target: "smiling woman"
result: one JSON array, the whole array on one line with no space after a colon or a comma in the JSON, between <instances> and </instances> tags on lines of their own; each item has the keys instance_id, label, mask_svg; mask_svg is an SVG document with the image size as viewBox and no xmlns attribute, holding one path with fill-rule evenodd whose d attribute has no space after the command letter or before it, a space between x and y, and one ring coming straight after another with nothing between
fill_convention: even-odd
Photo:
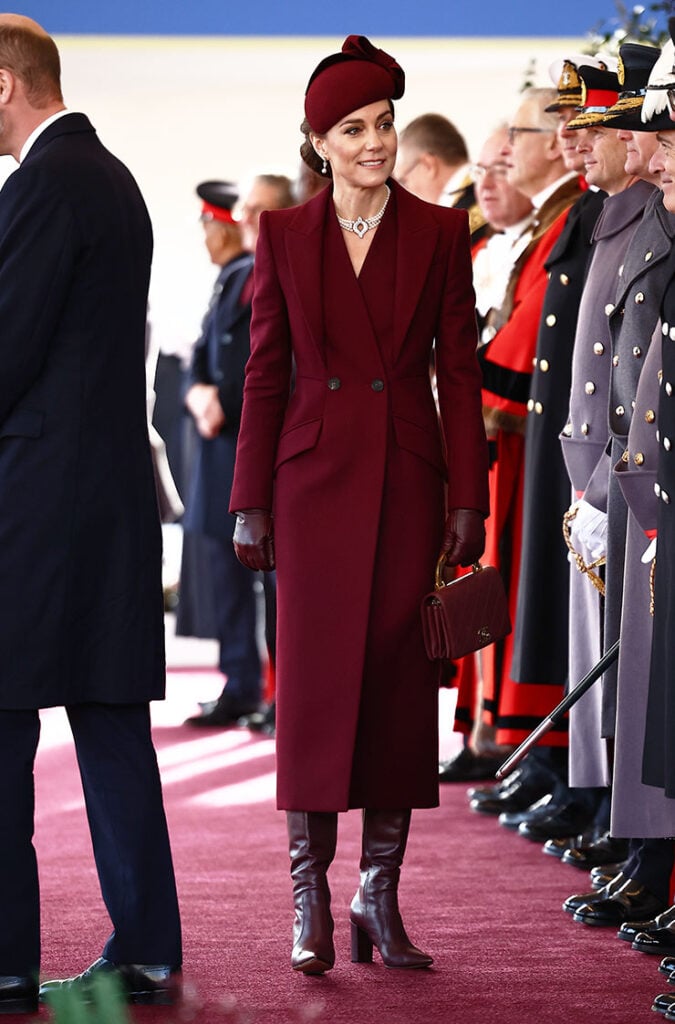
<instances>
[{"instance_id":1,"label":"smiling woman","mask_svg":"<svg viewBox=\"0 0 675 1024\"><path fill-rule=\"evenodd\" d=\"M291 963L295 970L316 975L332 968L335 958L327 869L335 853L338 811L364 807L361 884L351 906L352 960L367 961L376 945L387 967L427 967L433 959L411 944L398 912L397 885L413 808L438 804L438 668L425 655L419 610L441 552L451 565L471 563L482 554L487 503L487 449L482 421L467 213L419 201L391 178L396 155L393 101L403 95L404 75L397 61L362 37L349 36L340 52L321 60L306 88L303 158L333 181L315 198L295 209L262 214L256 260L251 344L231 506L236 515L235 550L251 569L278 569L277 727L278 805L286 810L296 915ZM434 342L442 429L439 424L428 371ZM329 558L330 588L320 601L310 581L323 579ZM447 476L448 514L443 504Z\"/></svg>"}]
</instances>

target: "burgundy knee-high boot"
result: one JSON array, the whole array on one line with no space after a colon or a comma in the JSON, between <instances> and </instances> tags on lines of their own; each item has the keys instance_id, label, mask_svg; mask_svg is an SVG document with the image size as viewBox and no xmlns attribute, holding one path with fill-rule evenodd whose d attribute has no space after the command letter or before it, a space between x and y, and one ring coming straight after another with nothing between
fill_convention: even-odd
<instances>
[{"instance_id":1,"label":"burgundy knee-high boot","mask_svg":"<svg viewBox=\"0 0 675 1024\"><path fill-rule=\"evenodd\" d=\"M294 970L308 974L321 974L333 967L335 960L333 940L333 921L330 910L330 894L327 878L327 870L334 857L337 837L337 813L287 811L287 822L295 912L294 941L290 964Z\"/></svg>"},{"instance_id":2,"label":"burgundy knee-high boot","mask_svg":"<svg viewBox=\"0 0 675 1024\"><path fill-rule=\"evenodd\" d=\"M360 886L351 904L351 958L353 962L371 962L373 945L377 947L387 967L410 968L427 967L433 962L433 958L413 945L407 935L399 912L397 892L401 866L405 852L411 816L411 811L382 811L367 809L363 813L363 831Z\"/></svg>"}]
</instances>

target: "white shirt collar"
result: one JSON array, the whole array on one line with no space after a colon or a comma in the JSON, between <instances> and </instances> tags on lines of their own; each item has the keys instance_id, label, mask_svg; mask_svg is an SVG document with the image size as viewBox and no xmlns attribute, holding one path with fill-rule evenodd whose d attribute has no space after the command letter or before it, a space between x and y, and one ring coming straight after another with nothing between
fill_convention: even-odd
<instances>
[{"instance_id":1,"label":"white shirt collar","mask_svg":"<svg viewBox=\"0 0 675 1024\"><path fill-rule=\"evenodd\" d=\"M24 142L19 155L19 164L24 160L34 143L37 139L47 127L66 114L70 112L65 108L48 117L37 126Z\"/></svg>"},{"instance_id":2,"label":"white shirt collar","mask_svg":"<svg viewBox=\"0 0 675 1024\"><path fill-rule=\"evenodd\" d=\"M580 176L577 171L569 171L564 175L538 193L531 197L532 204L535 210L539 210L546 200L566 182Z\"/></svg>"}]
</instances>

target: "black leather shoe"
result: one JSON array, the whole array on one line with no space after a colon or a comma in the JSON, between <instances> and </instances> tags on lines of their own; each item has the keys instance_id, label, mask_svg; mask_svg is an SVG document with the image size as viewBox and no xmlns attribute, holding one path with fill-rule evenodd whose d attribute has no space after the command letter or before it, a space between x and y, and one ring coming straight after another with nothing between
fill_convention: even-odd
<instances>
[{"instance_id":1,"label":"black leather shoe","mask_svg":"<svg viewBox=\"0 0 675 1024\"><path fill-rule=\"evenodd\" d=\"M481 801L485 799L493 799L513 787L523 776L523 769L518 768L512 774L498 782L490 784L472 786L468 788L466 792L467 798L470 801L475 799Z\"/></svg>"},{"instance_id":2,"label":"black leather shoe","mask_svg":"<svg viewBox=\"0 0 675 1024\"><path fill-rule=\"evenodd\" d=\"M562 903L562 909L569 913L574 913L581 907L599 901L606 899L623 886L626 880L620 872L613 878L600 890L583 894L574 894L570 896Z\"/></svg>"},{"instance_id":3,"label":"black leather shoe","mask_svg":"<svg viewBox=\"0 0 675 1024\"><path fill-rule=\"evenodd\" d=\"M537 801L550 793L551 785L549 780L543 780L536 777L528 777L517 780L514 785L503 791L492 800L470 801L470 808L479 813L497 815L522 811L530 807Z\"/></svg>"},{"instance_id":4,"label":"black leather shoe","mask_svg":"<svg viewBox=\"0 0 675 1024\"><path fill-rule=\"evenodd\" d=\"M518 811L500 813L498 820L499 825L506 828L517 830L522 821L537 820L537 818L544 817L550 813L552 802L552 794L548 793L528 807Z\"/></svg>"},{"instance_id":5,"label":"black leather shoe","mask_svg":"<svg viewBox=\"0 0 675 1024\"><path fill-rule=\"evenodd\" d=\"M56 991L66 989L77 990L87 1002L91 996L92 985L96 977L103 974L113 974L117 976L121 990L128 1003L170 1005L180 997L180 969L164 965L115 964L104 958L99 958L79 975L69 979L48 981L41 985L39 991L40 1001L49 1002L50 996Z\"/></svg>"},{"instance_id":6,"label":"black leather shoe","mask_svg":"<svg viewBox=\"0 0 675 1024\"><path fill-rule=\"evenodd\" d=\"M533 821L522 821L518 828L518 833L529 840L544 843L547 839L569 837L575 837L587 828L591 819L591 815L587 809L571 804L557 806L551 810L551 814Z\"/></svg>"},{"instance_id":7,"label":"black leather shoe","mask_svg":"<svg viewBox=\"0 0 675 1024\"><path fill-rule=\"evenodd\" d=\"M439 764L439 783L469 782L493 779L496 772L506 758L487 755L477 755L468 747L464 747L455 757Z\"/></svg>"},{"instance_id":8,"label":"black leather shoe","mask_svg":"<svg viewBox=\"0 0 675 1024\"><path fill-rule=\"evenodd\" d=\"M617 863L607 864L591 869L590 874L591 888L597 890L601 889L611 881L617 874L621 873L625 865L625 861Z\"/></svg>"},{"instance_id":9,"label":"black leather shoe","mask_svg":"<svg viewBox=\"0 0 675 1024\"><path fill-rule=\"evenodd\" d=\"M669 977L675 970L675 956L665 956L661 961L658 968L659 972Z\"/></svg>"},{"instance_id":10,"label":"black leather shoe","mask_svg":"<svg viewBox=\"0 0 675 1024\"><path fill-rule=\"evenodd\" d=\"M27 976L0 976L0 1014L29 1014L38 1012L38 984L34 978Z\"/></svg>"},{"instance_id":11,"label":"black leather shoe","mask_svg":"<svg viewBox=\"0 0 675 1024\"><path fill-rule=\"evenodd\" d=\"M243 716L251 714L257 710L255 707L237 704L223 693L219 699L199 705L201 709L197 715L188 718L184 724L199 727L219 727L224 728L236 726L239 720Z\"/></svg>"},{"instance_id":12,"label":"black leather shoe","mask_svg":"<svg viewBox=\"0 0 675 1024\"><path fill-rule=\"evenodd\" d=\"M565 854L570 850L582 845L590 840L590 833L583 833L582 835L571 837L560 837L547 840L542 849L542 852L550 856L554 856L564 861Z\"/></svg>"},{"instance_id":13,"label":"black leather shoe","mask_svg":"<svg viewBox=\"0 0 675 1024\"><path fill-rule=\"evenodd\" d=\"M666 908L661 900L656 897L644 886L628 878L622 886L606 898L583 904L575 911L573 919L577 922L592 926L603 927L613 926L618 928L623 922L648 919L662 913Z\"/></svg>"},{"instance_id":14,"label":"black leather shoe","mask_svg":"<svg viewBox=\"0 0 675 1024\"><path fill-rule=\"evenodd\" d=\"M665 911L654 918L640 921L625 922L616 934L619 939L633 942L639 933L645 933L650 934L660 929L675 926L675 906L671 906Z\"/></svg>"},{"instance_id":15,"label":"black leather shoe","mask_svg":"<svg viewBox=\"0 0 675 1024\"><path fill-rule=\"evenodd\" d=\"M668 1013L671 1009L675 1008L675 993L664 993L655 997L651 1009L654 1011L664 1014Z\"/></svg>"},{"instance_id":16,"label":"black leather shoe","mask_svg":"<svg viewBox=\"0 0 675 1024\"><path fill-rule=\"evenodd\" d=\"M632 943L632 949L647 954L664 956L669 955L675 955L675 925L639 932Z\"/></svg>"},{"instance_id":17,"label":"black leather shoe","mask_svg":"<svg viewBox=\"0 0 675 1024\"><path fill-rule=\"evenodd\" d=\"M610 837L609 832L605 832L602 836L586 844L571 848L562 856L562 863L588 870L594 867L611 862L623 861L628 856L628 840Z\"/></svg>"},{"instance_id":18,"label":"black leather shoe","mask_svg":"<svg viewBox=\"0 0 675 1024\"><path fill-rule=\"evenodd\" d=\"M275 704L271 702L264 710L260 710L241 716L237 722L238 727L248 729L249 731L263 733L268 736L275 737Z\"/></svg>"}]
</instances>

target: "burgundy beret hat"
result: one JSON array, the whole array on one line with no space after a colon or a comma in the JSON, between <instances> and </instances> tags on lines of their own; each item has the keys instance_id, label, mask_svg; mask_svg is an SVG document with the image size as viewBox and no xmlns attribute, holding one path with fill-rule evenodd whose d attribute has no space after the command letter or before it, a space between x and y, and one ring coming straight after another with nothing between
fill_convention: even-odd
<instances>
[{"instance_id":1,"label":"burgundy beret hat","mask_svg":"<svg viewBox=\"0 0 675 1024\"><path fill-rule=\"evenodd\" d=\"M313 131L322 135L347 114L371 103L386 99L398 99L403 95L405 86L405 74L395 59L384 51L374 47L365 36L350 35L344 41L341 52L330 55L320 62L310 78L305 95L305 115Z\"/></svg>"}]
</instances>

